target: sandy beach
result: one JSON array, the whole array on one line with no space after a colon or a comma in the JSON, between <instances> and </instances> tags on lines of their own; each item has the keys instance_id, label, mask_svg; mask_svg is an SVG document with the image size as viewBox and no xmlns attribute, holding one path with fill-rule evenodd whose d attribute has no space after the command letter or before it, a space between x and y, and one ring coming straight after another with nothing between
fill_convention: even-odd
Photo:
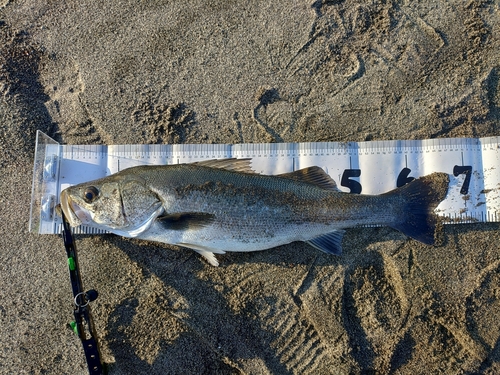
<instances>
[{"instance_id":1,"label":"sandy beach","mask_svg":"<svg viewBox=\"0 0 500 375\"><path fill-rule=\"evenodd\" d=\"M57 2L0 0L0 203L0 374L88 374L80 341L66 325L73 319L71 289L61 236L29 233L28 226L36 130L41 130L62 144L221 143L356 141L500 136L500 6L498 1L312 1L113 1L105 2L79 1ZM426 246L388 227L348 229L340 257L326 255L304 243L294 243L266 251L220 255L220 267L212 267L193 251L109 235L76 235L83 282L101 294L91 306L103 360L113 374L500 374L500 274L499 227L498 223L445 225L440 246Z\"/></svg>"}]
</instances>

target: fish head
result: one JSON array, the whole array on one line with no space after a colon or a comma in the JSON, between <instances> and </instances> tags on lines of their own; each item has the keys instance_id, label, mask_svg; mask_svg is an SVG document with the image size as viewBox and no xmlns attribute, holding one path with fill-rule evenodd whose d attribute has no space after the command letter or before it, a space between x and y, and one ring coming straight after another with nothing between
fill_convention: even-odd
<instances>
[{"instance_id":1,"label":"fish head","mask_svg":"<svg viewBox=\"0 0 500 375\"><path fill-rule=\"evenodd\" d=\"M60 196L61 208L71 226L84 225L106 230L127 237L135 237L148 229L152 223L163 211L162 203L157 194L150 190L140 177L129 175L113 175L108 177L72 186L62 191Z\"/></svg>"}]
</instances>

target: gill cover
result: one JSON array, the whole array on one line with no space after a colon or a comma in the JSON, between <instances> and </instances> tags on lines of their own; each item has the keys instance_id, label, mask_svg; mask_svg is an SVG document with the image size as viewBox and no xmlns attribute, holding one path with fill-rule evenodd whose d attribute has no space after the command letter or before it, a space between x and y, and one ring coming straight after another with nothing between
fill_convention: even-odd
<instances>
[{"instance_id":1,"label":"gill cover","mask_svg":"<svg viewBox=\"0 0 500 375\"><path fill-rule=\"evenodd\" d=\"M105 178L73 186L61 192L61 206L72 226L82 224L110 231L123 236L134 237L148 229L154 219L164 211L160 200L156 194L147 188L140 178L129 176L119 179L112 176Z\"/></svg>"}]
</instances>

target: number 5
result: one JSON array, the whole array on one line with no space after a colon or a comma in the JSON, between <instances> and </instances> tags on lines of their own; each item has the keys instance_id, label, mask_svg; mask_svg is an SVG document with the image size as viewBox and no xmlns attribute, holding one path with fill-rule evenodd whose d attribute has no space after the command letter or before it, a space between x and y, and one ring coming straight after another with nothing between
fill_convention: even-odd
<instances>
[{"instance_id":1,"label":"number 5","mask_svg":"<svg viewBox=\"0 0 500 375\"><path fill-rule=\"evenodd\" d=\"M343 173L341 180L341 186L343 186L349 188L350 192L348 193L359 194L360 194L362 190L361 184L357 181L349 179L352 177L359 177L361 173L361 169L346 169Z\"/></svg>"}]
</instances>

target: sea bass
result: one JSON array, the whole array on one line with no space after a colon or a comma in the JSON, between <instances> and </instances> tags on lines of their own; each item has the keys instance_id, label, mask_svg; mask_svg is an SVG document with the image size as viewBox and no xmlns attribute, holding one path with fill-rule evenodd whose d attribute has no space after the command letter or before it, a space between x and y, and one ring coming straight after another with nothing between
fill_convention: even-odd
<instances>
[{"instance_id":1,"label":"sea bass","mask_svg":"<svg viewBox=\"0 0 500 375\"><path fill-rule=\"evenodd\" d=\"M404 186L380 195L363 195L341 192L331 178L319 167L310 167L293 172L274 176L257 174L250 169L250 159L226 159L174 165L132 167L107 177L66 188L60 195L61 207L71 226L84 225L106 230L121 236L132 237L190 248L204 256L210 264L218 266L214 253L222 254L228 251L242 252L264 250L295 241L304 241L316 248L329 254L340 254L344 228L366 225L379 225L390 226L425 244L433 244L436 221L434 209L447 194L449 180L447 174L437 173L414 180Z\"/></svg>"}]
</instances>

